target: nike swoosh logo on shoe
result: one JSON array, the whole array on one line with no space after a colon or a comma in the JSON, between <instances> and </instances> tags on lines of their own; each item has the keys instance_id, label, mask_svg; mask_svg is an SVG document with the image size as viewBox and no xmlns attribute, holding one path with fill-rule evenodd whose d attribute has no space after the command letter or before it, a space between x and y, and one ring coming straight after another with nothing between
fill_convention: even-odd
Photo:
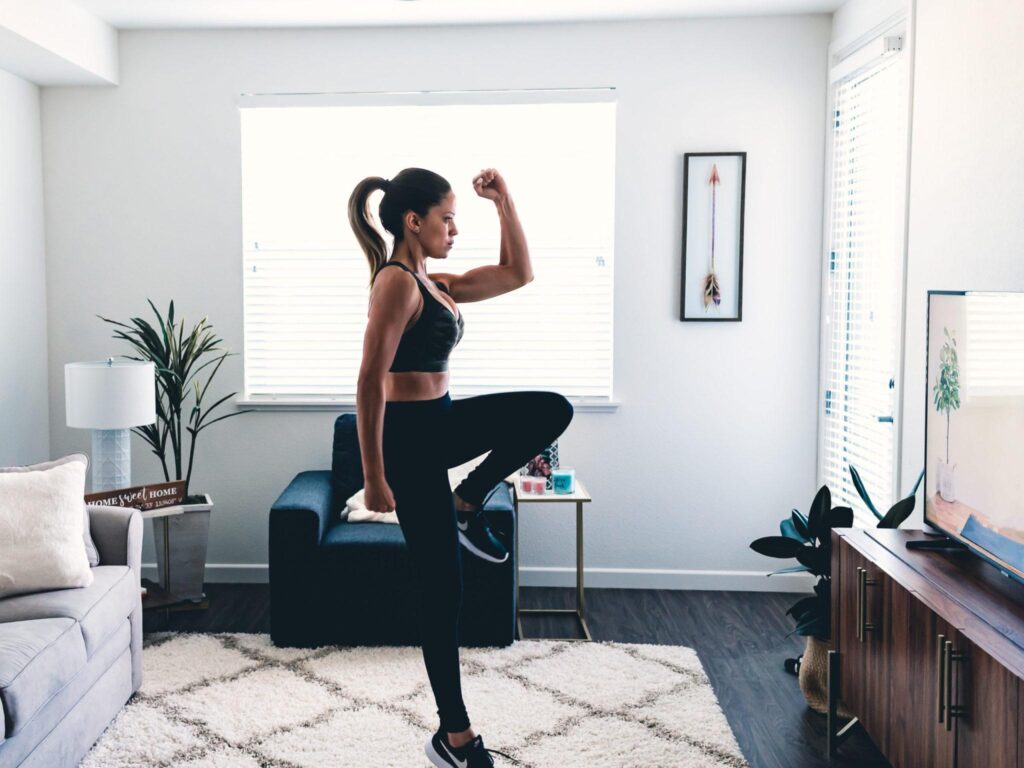
<instances>
[{"instance_id":1,"label":"nike swoosh logo on shoe","mask_svg":"<svg viewBox=\"0 0 1024 768\"><path fill-rule=\"evenodd\" d=\"M447 745L444 739L440 739L442 746L450 759L460 768L467 768L468 764L468 760L460 760L453 755Z\"/></svg>"},{"instance_id":2,"label":"nike swoosh logo on shoe","mask_svg":"<svg viewBox=\"0 0 1024 768\"><path fill-rule=\"evenodd\" d=\"M457 526L460 531L467 531L469 526L467 520L467 522L457 521Z\"/></svg>"},{"instance_id":3,"label":"nike swoosh logo on shoe","mask_svg":"<svg viewBox=\"0 0 1024 768\"><path fill-rule=\"evenodd\" d=\"M460 532L459 535L459 540L464 547L475 555L485 560L496 563L501 563L506 561L509 557L509 553L505 552L504 556L499 559L484 552L474 545L470 539L465 534Z\"/></svg>"}]
</instances>

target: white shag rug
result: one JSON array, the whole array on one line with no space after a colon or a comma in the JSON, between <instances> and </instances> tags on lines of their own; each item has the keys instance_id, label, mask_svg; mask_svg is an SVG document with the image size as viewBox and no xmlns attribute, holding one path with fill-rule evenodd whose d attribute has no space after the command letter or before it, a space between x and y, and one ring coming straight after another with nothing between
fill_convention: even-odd
<instances>
[{"instance_id":1,"label":"white shag rug","mask_svg":"<svg viewBox=\"0 0 1024 768\"><path fill-rule=\"evenodd\" d=\"M419 647L323 647L315 649L274 648L267 634L210 634L158 633L145 636L142 687L85 757L81 768L138 768L142 766L205 768L307 768L429 766L422 747L436 727L437 715ZM683 646L527 640L499 649L465 648L460 651L463 693L474 729L483 736L486 746L511 754L523 768L651 768L747 768L746 763L694 650ZM503 757L495 756L496 767L510 765Z\"/></svg>"}]
</instances>

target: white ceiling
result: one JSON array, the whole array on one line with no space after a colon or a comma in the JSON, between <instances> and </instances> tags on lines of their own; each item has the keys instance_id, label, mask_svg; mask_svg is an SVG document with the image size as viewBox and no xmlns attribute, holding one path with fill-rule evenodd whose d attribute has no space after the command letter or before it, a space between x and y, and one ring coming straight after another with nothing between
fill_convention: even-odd
<instances>
[{"instance_id":1,"label":"white ceiling","mask_svg":"<svg viewBox=\"0 0 1024 768\"><path fill-rule=\"evenodd\" d=\"M762 15L833 12L844 0L77 0L77 4L113 26L121 29L162 28L296 27L514 23Z\"/></svg>"}]
</instances>

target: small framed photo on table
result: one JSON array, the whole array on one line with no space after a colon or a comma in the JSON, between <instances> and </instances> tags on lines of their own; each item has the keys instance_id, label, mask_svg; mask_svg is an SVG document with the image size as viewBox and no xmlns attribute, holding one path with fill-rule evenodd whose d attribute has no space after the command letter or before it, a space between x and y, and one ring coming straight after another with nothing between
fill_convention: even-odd
<instances>
[{"instance_id":1,"label":"small framed photo on table","mask_svg":"<svg viewBox=\"0 0 1024 768\"><path fill-rule=\"evenodd\" d=\"M685 153L684 160L681 300L681 321L741 321L746 152L719 152L715 153Z\"/></svg>"},{"instance_id":2,"label":"small framed photo on table","mask_svg":"<svg viewBox=\"0 0 1024 768\"><path fill-rule=\"evenodd\" d=\"M520 470L520 475L527 475L532 477L543 478L545 482L545 490L552 491L553 487L552 470L559 468L559 458L558 439L529 460Z\"/></svg>"}]
</instances>

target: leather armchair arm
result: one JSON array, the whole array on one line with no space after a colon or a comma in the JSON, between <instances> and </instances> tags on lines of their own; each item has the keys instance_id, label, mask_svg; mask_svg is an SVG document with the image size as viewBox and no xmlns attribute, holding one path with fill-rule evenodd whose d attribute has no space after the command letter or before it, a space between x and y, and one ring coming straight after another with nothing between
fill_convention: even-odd
<instances>
[{"instance_id":1,"label":"leather armchair arm","mask_svg":"<svg viewBox=\"0 0 1024 768\"><path fill-rule=\"evenodd\" d=\"M271 507L271 548L276 540L275 533L279 533L309 547L318 546L331 522L331 511L333 507L333 495L330 471L326 470L302 471L291 482Z\"/></svg>"},{"instance_id":2,"label":"leather armchair arm","mask_svg":"<svg viewBox=\"0 0 1024 768\"><path fill-rule=\"evenodd\" d=\"M319 547L325 533L332 522L333 494L330 470L302 471L291 482L271 507L269 525L269 567L271 602L271 636L275 644L287 646L308 646L316 643L318 633L319 589L316 568Z\"/></svg>"}]
</instances>

